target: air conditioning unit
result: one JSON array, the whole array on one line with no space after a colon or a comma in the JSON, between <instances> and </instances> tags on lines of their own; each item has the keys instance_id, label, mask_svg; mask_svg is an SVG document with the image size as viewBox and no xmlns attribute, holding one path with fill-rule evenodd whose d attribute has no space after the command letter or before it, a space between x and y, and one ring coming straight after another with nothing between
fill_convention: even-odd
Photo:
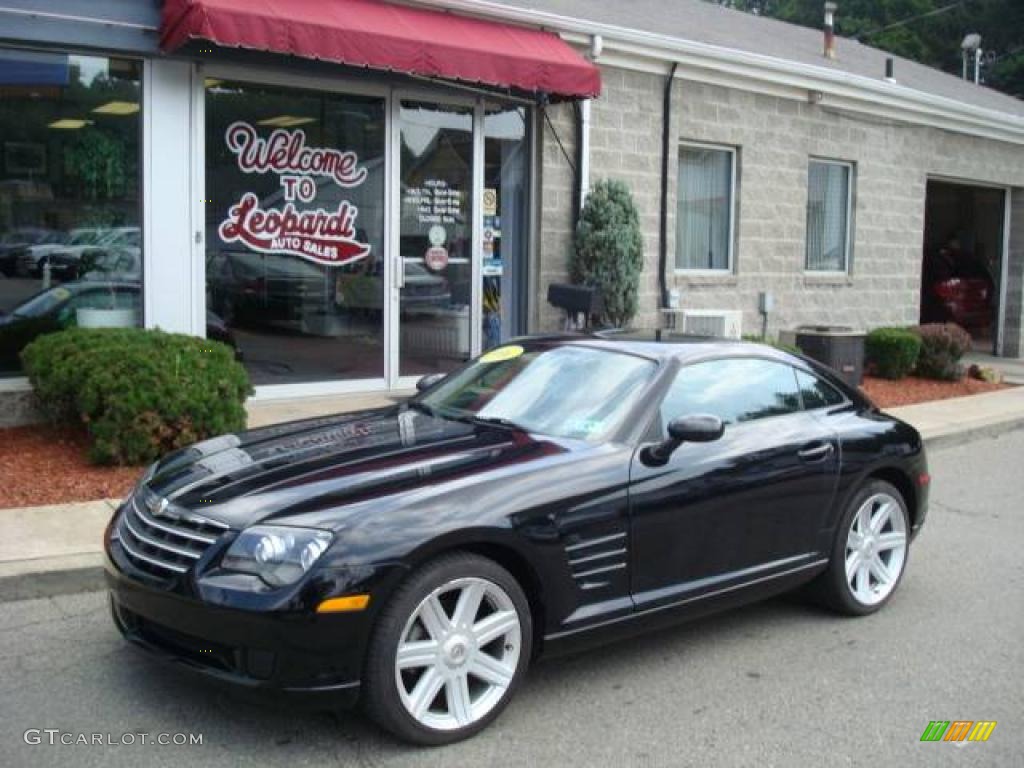
<instances>
[{"instance_id":1,"label":"air conditioning unit","mask_svg":"<svg viewBox=\"0 0 1024 768\"><path fill-rule=\"evenodd\" d=\"M683 334L701 336L736 339L740 339L742 332L742 310L707 310L687 309L682 311L682 318L681 329Z\"/></svg>"}]
</instances>

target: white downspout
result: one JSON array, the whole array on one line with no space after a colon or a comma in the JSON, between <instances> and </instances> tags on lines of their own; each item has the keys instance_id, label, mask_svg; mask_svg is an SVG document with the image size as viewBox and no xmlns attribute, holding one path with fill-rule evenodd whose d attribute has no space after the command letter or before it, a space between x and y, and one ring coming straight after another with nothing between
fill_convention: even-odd
<instances>
[{"instance_id":1,"label":"white downspout","mask_svg":"<svg viewBox=\"0 0 1024 768\"><path fill-rule=\"evenodd\" d=\"M580 166L578 170L579 196L579 203L582 210L590 185L590 136L592 99L586 99L580 102L580 118L581 124L580 139L581 145L579 153L580 161ZM601 35L592 35L590 49L588 58L596 65L603 49L603 39Z\"/></svg>"},{"instance_id":2,"label":"white downspout","mask_svg":"<svg viewBox=\"0 0 1024 768\"><path fill-rule=\"evenodd\" d=\"M581 127L580 138L581 144L579 156L580 160L580 166L578 170L580 192L579 197L579 202L582 210L590 185L590 132L591 110L591 99L587 99L580 102Z\"/></svg>"}]
</instances>

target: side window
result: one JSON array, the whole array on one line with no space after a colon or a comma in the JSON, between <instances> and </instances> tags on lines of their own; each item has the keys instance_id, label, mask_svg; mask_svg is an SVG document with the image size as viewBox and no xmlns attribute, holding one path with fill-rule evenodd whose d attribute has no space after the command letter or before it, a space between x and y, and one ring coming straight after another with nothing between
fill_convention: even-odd
<instances>
[{"instance_id":1,"label":"side window","mask_svg":"<svg viewBox=\"0 0 1024 768\"><path fill-rule=\"evenodd\" d=\"M845 400L844 396L833 387L815 375L796 369L796 375L805 410L810 410L842 404Z\"/></svg>"},{"instance_id":2,"label":"side window","mask_svg":"<svg viewBox=\"0 0 1024 768\"><path fill-rule=\"evenodd\" d=\"M687 414L707 413L719 416L727 425L800 411L801 403L793 368L788 365L760 359L726 359L695 364L681 369L661 405L661 419L663 432L670 420Z\"/></svg>"}]
</instances>

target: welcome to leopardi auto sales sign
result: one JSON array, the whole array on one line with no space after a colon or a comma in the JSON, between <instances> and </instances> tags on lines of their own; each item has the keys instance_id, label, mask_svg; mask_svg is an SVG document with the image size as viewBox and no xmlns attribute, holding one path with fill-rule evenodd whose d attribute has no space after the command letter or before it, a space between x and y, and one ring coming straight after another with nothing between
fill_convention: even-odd
<instances>
[{"instance_id":1,"label":"welcome to leopardi auto sales sign","mask_svg":"<svg viewBox=\"0 0 1024 768\"><path fill-rule=\"evenodd\" d=\"M342 266L366 257L372 246L358 241L356 234L357 206L346 200L339 203L336 210L320 208L297 210L296 202L311 203L317 195L317 178L326 178L344 189L357 188L367 179L367 169L360 166L355 152L307 146L305 131L276 128L267 138L261 138L251 124L240 121L230 125L225 134L226 145L236 157L239 169L246 174L278 174L285 204L282 208L263 208L256 194L246 191L232 207L218 229L221 239L227 243L238 242L257 252L271 254L289 254L329 266Z\"/></svg>"}]
</instances>

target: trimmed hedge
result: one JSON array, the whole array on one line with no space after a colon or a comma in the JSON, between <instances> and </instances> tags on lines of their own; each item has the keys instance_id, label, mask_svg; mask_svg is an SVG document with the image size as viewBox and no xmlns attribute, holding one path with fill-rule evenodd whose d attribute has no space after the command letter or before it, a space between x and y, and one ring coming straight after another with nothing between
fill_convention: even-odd
<instances>
[{"instance_id":1,"label":"trimmed hedge","mask_svg":"<svg viewBox=\"0 0 1024 768\"><path fill-rule=\"evenodd\" d=\"M883 378L896 380L906 377L915 368L922 345L922 340L915 332L909 329L892 327L884 327L873 330L867 334L865 341L865 359L872 367L875 374Z\"/></svg>"},{"instance_id":2,"label":"trimmed hedge","mask_svg":"<svg viewBox=\"0 0 1024 768\"><path fill-rule=\"evenodd\" d=\"M942 380L958 380L963 377L964 371L959 361L971 347L971 338L968 332L954 323L935 323L922 325L914 329L922 343L916 369L917 374L923 377Z\"/></svg>"},{"instance_id":3,"label":"trimmed hedge","mask_svg":"<svg viewBox=\"0 0 1024 768\"><path fill-rule=\"evenodd\" d=\"M629 188L623 182L616 180L601 180L593 184L586 198L575 234L574 249L570 257L570 277L574 284L596 287L600 290L604 308L604 319L614 327L626 328L637 312L640 274L643 268L643 240L638 211Z\"/></svg>"},{"instance_id":4,"label":"trimmed hedge","mask_svg":"<svg viewBox=\"0 0 1024 768\"><path fill-rule=\"evenodd\" d=\"M252 390L246 371L235 359L233 350L220 343L184 335L135 328L117 329L74 329L41 336L22 351L22 360L42 411L54 423L83 423L91 436L90 457L95 463L135 465L150 462L167 452L211 436L244 429L246 418L243 403Z\"/></svg>"}]
</instances>

